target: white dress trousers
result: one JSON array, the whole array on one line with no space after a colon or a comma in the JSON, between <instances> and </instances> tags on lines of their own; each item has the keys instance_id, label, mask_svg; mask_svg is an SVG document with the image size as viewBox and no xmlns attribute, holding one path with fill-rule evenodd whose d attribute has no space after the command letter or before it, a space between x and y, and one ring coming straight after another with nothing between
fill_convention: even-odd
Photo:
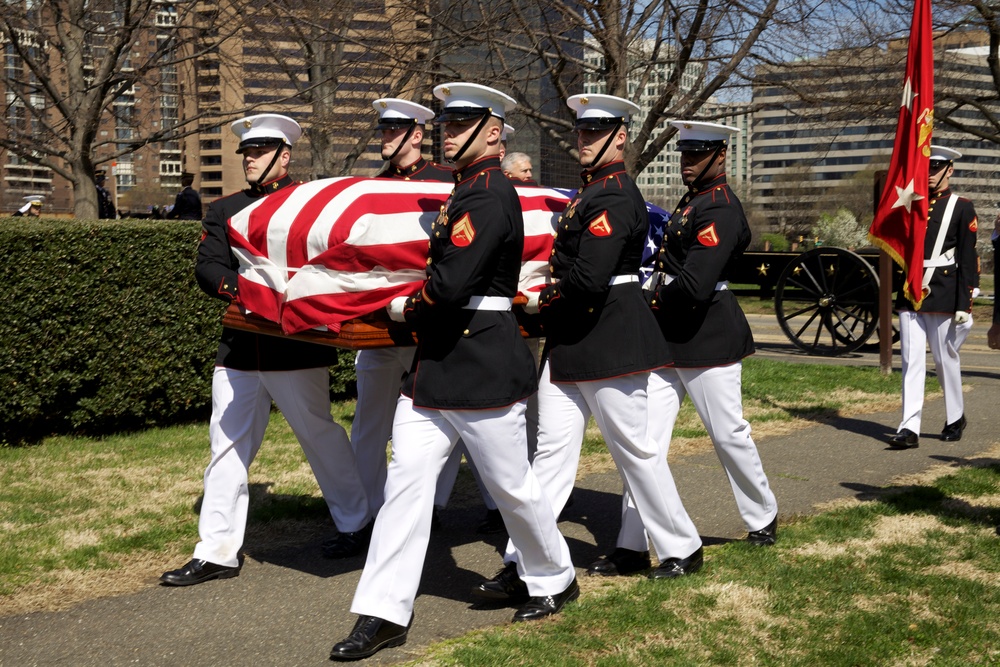
<instances>
[{"instance_id":1,"label":"white dress trousers","mask_svg":"<svg viewBox=\"0 0 1000 667\"><path fill-rule=\"evenodd\" d=\"M667 457L672 433L679 409L685 395L689 396L710 437L731 485L740 515L748 531L760 530L770 524L777 515L777 503L766 476L755 444L751 436L751 427L743 417L741 384L742 362L723 366L702 368L664 368L651 373L648 385L651 435L659 442L660 456ZM623 518L617 546L644 552L646 543L641 521L629 496L625 492L623 499Z\"/></svg>"},{"instance_id":2,"label":"white dress trousers","mask_svg":"<svg viewBox=\"0 0 1000 667\"><path fill-rule=\"evenodd\" d=\"M488 510L496 510L497 506L486 490L480 473L465 450L464 444L459 442L441 473L438 482L435 499L435 507L440 508L445 507L453 489L459 471L461 458L464 453L470 468L482 497L484 504ZM529 455L529 461L533 458L537 445L538 414L537 393L527 398L526 420ZM540 357L540 340L536 338L530 338L525 341L532 353L537 365Z\"/></svg>"},{"instance_id":3,"label":"white dress trousers","mask_svg":"<svg viewBox=\"0 0 1000 667\"><path fill-rule=\"evenodd\" d=\"M346 431L331 418L329 394L329 371L327 367L285 371L245 371L216 367L213 374L210 431L211 460L204 474L204 495L199 522L200 540L195 548L194 558L230 567L238 565L238 553L243 543L248 510L248 471L262 443L273 400L294 432L313 471L337 529L347 532L359 531L370 519L368 504Z\"/></svg>"},{"instance_id":4,"label":"white dress trousers","mask_svg":"<svg viewBox=\"0 0 1000 667\"><path fill-rule=\"evenodd\" d=\"M416 348L407 346L360 350L356 356L355 363L358 396L350 439L357 461L359 471L373 514L377 514L383 503L387 468L386 451L392 430L393 419L404 373L410 369ZM439 478L434 506L441 508L446 506L458 473L464 448L460 446L455 448ZM490 510L496 507L484 492L484 500ZM473 467L473 472L479 482L479 476Z\"/></svg>"},{"instance_id":5,"label":"white dress trousers","mask_svg":"<svg viewBox=\"0 0 1000 667\"><path fill-rule=\"evenodd\" d=\"M538 447L532 466L557 515L564 508L575 482L582 443L588 419L592 413L627 489L635 499L641 526L645 524L659 559L688 557L701 546L702 541L678 494L665 456L660 455L658 442L647 432L649 415L647 397L648 371L614 378L574 383L551 382L548 364L542 366L538 396L539 404ZM516 557L509 543L503 560L510 562Z\"/></svg>"},{"instance_id":6,"label":"white dress trousers","mask_svg":"<svg viewBox=\"0 0 1000 667\"><path fill-rule=\"evenodd\" d=\"M463 440L501 514L516 549L519 563L518 571L532 596L554 595L565 590L576 577L567 545L556 525L555 516L528 462L525 428L525 401L504 408L473 410L439 410L415 407L411 398L399 396L393 427L392 458L388 468L385 503L377 516L367 558L350 610L355 614L375 616L400 625L409 624L424 562L429 538L436 479L459 439Z\"/></svg>"},{"instance_id":7,"label":"white dress trousers","mask_svg":"<svg viewBox=\"0 0 1000 667\"><path fill-rule=\"evenodd\" d=\"M955 324L952 313L922 313L918 311L899 311L899 322L903 379L902 402L902 420L896 432L906 428L920 435L926 371L926 350L928 343L935 363L936 374L945 397L946 423L958 422L964 413L964 399L962 394L960 357L959 352L972 327L972 319L962 324Z\"/></svg>"},{"instance_id":8,"label":"white dress trousers","mask_svg":"<svg viewBox=\"0 0 1000 667\"><path fill-rule=\"evenodd\" d=\"M358 397L350 435L350 440L357 462L359 473L373 513L377 514L383 503L387 464L386 451L391 434L394 414L403 376L410 368L416 348L411 347L390 347L358 351L355 362Z\"/></svg>"}]
</instances>

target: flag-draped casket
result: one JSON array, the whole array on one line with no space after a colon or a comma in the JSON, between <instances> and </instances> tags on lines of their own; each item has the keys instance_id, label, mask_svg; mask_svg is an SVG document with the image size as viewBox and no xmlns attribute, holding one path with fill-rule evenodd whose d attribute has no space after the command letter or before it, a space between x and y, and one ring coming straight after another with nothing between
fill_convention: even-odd
<instances>
[{"instance_id":1,"label":"flag-draped casket","mask_svg":"<svg viewBox=\"0 0 1000 667\"><path fill-rule=\"evenodd\" d=\"M424 281L430 229L453 189L451 183L346 177L313 181L277 191L239 212L228 221L229 242L239 262L239 311L230 308L224 324L271 333L299 334L311 339L345 347L371 347L400 343L400 338L382 315L384 307L395 297L416 293ZM525 292L544 284L549 275L548 264L555 226L568 201L566 194L548 188L528 187L517 188L523 210L525 239L519 290Z\"/></svg>"}]
</instances>

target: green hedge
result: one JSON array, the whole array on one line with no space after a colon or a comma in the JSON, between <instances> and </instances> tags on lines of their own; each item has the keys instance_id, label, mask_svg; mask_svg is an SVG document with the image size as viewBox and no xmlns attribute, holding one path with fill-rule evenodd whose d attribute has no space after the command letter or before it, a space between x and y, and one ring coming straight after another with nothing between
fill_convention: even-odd
<instances>
[{"instance_id":1,"label":"green hedge","mask_svg":"<svg viewBox=\"0 0 1000 667\"><path fill-rule=\"evenodd\" d=\"M0 244L6 259L0 268L6 312L0 320L0 444L30 443L50 434L69 433L96 435L206 418L210 411L210 382L224 304L203 294L194 282L193 269L200 228L199 222L134 220L95 222L21 218L0 218ZM340 397L354 392L352 353L341 349L341 362L333 377L333 391Z\"/></svg>"}]
</instances>

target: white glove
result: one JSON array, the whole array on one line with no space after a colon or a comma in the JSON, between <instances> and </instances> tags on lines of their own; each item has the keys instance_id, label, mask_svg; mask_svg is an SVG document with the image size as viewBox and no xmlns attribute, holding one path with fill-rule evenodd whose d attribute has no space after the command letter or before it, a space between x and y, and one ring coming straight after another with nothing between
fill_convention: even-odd
<instances>
[{"instance_id":1,"label":"white glove","mask_svg":"<svg viewBox=\"0 0 1000 667\"><path fill-rule=\"evenodd\" d=\"M971 319L971 314L965 311L959 311L954 314L953 321L957 324L963 324L969 322Z\"/></svg>"},{"instance_id":2,"label":"white glove","mask_svg":"<svg viewBox=\"0 0 1000 667\"><path fill-rule=\"evenodd\" d=\"M972 289L971 297L973 299L980 297L981 291L979 287L976 287Z\"/></svg>"},{"instance_id":3,"label":"white glove","mask_svg":"<svg viewBox=\"0 0 1000 667\"><path fill-rule=\"evenodd\" d=\"M527 297L527 303L522 306L525 313L533 315L539 313L539 300L540 292L529 292L524 295Z\"/></svg>"},{"instance_id":4,"label":"white glove","mask_svg":"<svg viewBox=\"0 0 1000 667\"><path fill-rule=\"evenodd\" d=\"M397 322L405 322L404 307L409 297L401 296L393 299L386 307L387 312L391 320Z\"/></svg>"}]
</instances>

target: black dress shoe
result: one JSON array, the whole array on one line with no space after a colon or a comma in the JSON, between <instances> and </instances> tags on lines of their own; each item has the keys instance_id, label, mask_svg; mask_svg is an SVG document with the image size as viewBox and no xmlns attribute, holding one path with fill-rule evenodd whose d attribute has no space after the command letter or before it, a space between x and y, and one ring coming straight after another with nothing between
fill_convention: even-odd
<instances>
[{"instance_id":1,"label":"black dress shoe","mask_svg":"<svg viewBox=\"0 0 1000 667\"><path fill-rule=\"evenodd\" d=\"M505 532L506 528L499 509L488 509L485 518L477 527L475 532L478 534L497 534Z\"/></svg>"},{"instance_id":2,"label":"black dress shoe","mask_svg":"<svg viewBox=\"0 0 1000 667\"><path fill-rule=\"evenodd\" d=\"M471 594L480 599L495 601L523 602L528 600L530 596L526 585L517 573L517 564L512 562L507 564L491 579L482 582L471 590Z\"/></svg>"},{"instance_id":3,"label":"black dress shoe","mask_svg":"<svg viewBox=\"0 0 1000 667\"><path fill-rule=\"evenodd\" d=\"M918 435L912 431L904 428L900 431L889 438L888 443L891 448L896 449L918 448Z\"/></svg>"},{"instance_id":4,"label":"black dress shoe","mask_svg":"<svg viewBox=\"0 0 1000 667\"><path fill-rule=\"evenodd\" d=\"M239 567L220 565L199 559L193 559L181 568L163 573L160 578L161 583L174 586L186 586L198 584L209 580L233 578L238 576L240 571Z\"/></svg>"},{"instance_id":5,"label":"black dress shoe","mask_svg":"<svg viewBox=\"0 0 1000 667\"><path fill-rule=\"evenodd\" d=\"M961 440L964 429L967 425L967 421L963 414L958 421L946 425L942 431L941 438L944 441L951 442Z\"/></svg>"},{"instance_id":6,"label":"black dress shoe","mask_svg":"<svg viewBox=\"0 0 1000 667\"><path fill-rule=\"evenodd\" d=\"M749 532L746 539L748 543L759 546L770 546L775 544L777 532L777 515L770 524L759 530Z\"/></svg>"},{"instance_id":7,"label":"black dress shoe","mask_svg":"<svg viewBox=\"0 0 1000 667\"><path fill-rule=\"evenodd\" d=\"M669 558L665 560L650 574L650 578L655 579L662 579L677 578L691 574L701 569L703 562L703 548L699 547L694 553L685 558Z\"/></svg>"},{"instance_id":8,"label":"black dress shoe","mask_svg":"<svg viewBox=\"0 0 1000 667\"><path fill-rule=\"evenodd\" d=\"M361 615L351 633L346 639L334 645L331 651L330 659L336 661L351 661L366 658L385 648L396 647L406 643L409 626L398 625L377 617Z\"/></svg>"},{"instance_id":9,"label":"black dress shoe","mask_svg":"<svg viewBox=\"0 0 1000 667\"><path fill-rule=\"evenodd\" d=\"M648 551L641 552L623 548L616 548L610 555L602 557L589 565L587 572L591 575L614 576L622 576L646 570L652 567Z\"/></svg>"},{"instance_id":10,"label":"black dress shoe","mask_svg":"<svg viewBox=\"0 0 1000 667\"><path fill-rule=\"evenodd\" d=\"M352 532L341 532L326 541L321 545L323 556L332 559L339 559L351 557L359 554L366 550L370 542L374 523L373 520L360 530Z\"/></svg>"},{"instance_id":11,"label":"black dress shoe","mask_svg":"<svg viewBox=\"0 0 1000 667\"><path fill-rule=\"evenodd\" d=\"M579 597L580 589L575 578L563 592L555 595L531 597L528 602L517 611L513 618L513 622L531 621L536 620L558 613L567 603L575 600Z\"/></svg>"}]
</instances>

